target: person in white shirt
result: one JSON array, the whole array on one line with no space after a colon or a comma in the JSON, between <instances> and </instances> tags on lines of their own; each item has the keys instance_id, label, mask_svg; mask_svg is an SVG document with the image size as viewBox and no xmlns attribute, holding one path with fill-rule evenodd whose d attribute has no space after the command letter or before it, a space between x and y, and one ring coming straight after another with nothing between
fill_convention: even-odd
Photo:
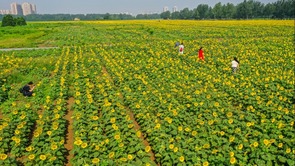
<instances>
[{"instance_id":1,"label":"person in white shirt","mask_svg":"<svg viewBox=\"0 0 295 166\"><path fill-rule=\"evenodd\" d=\"M237 71L239 67L239 62L235 56L232 62L231 61L232 67L232 72L235 74Z\"/></svg>"},{"instance_id":2,"label":"person in white shirt","mask_svg":"<svg viewBox=\"0 0 295 166\"><path fill-rule=\"evenodd\" d=\"M184 46L182 42L179 46L179 53L182 54L183 54L184 48Z\"/></svg>"}]
</instances>

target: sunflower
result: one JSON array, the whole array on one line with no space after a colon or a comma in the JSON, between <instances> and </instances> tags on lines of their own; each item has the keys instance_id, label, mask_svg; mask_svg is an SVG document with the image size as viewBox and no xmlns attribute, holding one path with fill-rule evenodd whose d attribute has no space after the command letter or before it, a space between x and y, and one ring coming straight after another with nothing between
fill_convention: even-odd
<instances>
[{"instance_id":1,"label":"sunflower","mask_svg":"<svg viewBox=\"0 0 295 166\"><path fill-rule=\"evenodd\" d=\"M209 166L209 162L207 161L206 160L203 164L203 166Z\"/></svg>"},{"instance_id":2,"label":"sunflower","mask_svg":"<svg viewBox=\"0 0 295 166\"><path fill-rule=\"evenodd\" d=\"M146 152L150 152L151 148L150 146L146 146L145 149Z\"/></svg>"},{"instance_id":3,"label":"sunflower","mask_svg":"<svg viewBox=\"0 0 295 166\"><path fill-rule=\"evenodd\" d=\"M184 156L180 156L179 159L180 162L184 162L185 159Z\"/></svg>"},{"instance_id":4,"label":"sunflower","mask_svg":"<svg viewBox=\"0 0 295 166\"><path fill-rule=\"evenodd\" d=\"M234 136L230 136L229 141L229 142L233 142L235 139L235 137Z\"/></svg>"},{"instance_id":5,"label":"sunflower","mask_svg":"<svg viewBox=\"0 0 295 166\"><path fill-rule=\"evenodd\" d=\"M55 144L52 144L51 147L52 150L55 150L59 147Z\"/></svg>"},{"instance_id":6,"label":"sunflower","mask_svg":"<svg viewBox=\"0 0 295 166\"><path fill-rule=\"evenodd\" d=\"M5 154L0 154L0 158L1 160L5 160L7 157L7 155Z\"/></svg>"},{"instance_id":7,"label":"sunflower","mask_svg":"<svg viewBox=\"0 0 295 166\"><path fill-rule=\"evenodd\" d=\"M132 160L133 158L134 157L130 154L128 154L127 158L129 159L127 160Z\"/></svg>"},{"instance_id":8,"label":"sunflower","mask_svg":"<svg viewBox=\"0 0 295 166\"><path fill-rule=\"evenodd\" d=\"M26 151L30 152L31 151L33 150L33 147L31 146L27 147L26 146Z\"/></svg>"},{"instance_id":9,"label":"sunflower","mask_svg":"<svg viewBox=\"0 0 295 166\"><path fill-rule=\"evenodd\" d=\"M157 123L155 127L153 128L158 129L161 127L161 124Z\"/></svg>"},{"instance_id":10,"label":"sunflower","mask_svg":"<svg viewBox=\"0 0 295 166\"><path fill-rule=\"evenodd\" d=\"M74 144L79 146L80 145L84 142L81 140L76 140L74 143Z\"/></svg>"},{"instance_id":11,"label":"sunflower","mask_svg":"<svg viewBox=\"0 0 295 166\"><path fill-rule=\"evenodd\" d=\"M129 123L128 128L133 128L134 126L134 124L130 124Z\"/></svg>"},{"instance_id":12,"label":"sunflower","mask_svg":"<svg viewBox=\"0 0 295 166\"><path fill-rule=\"evenodd\" d=\"M174 144L170 144L169 147L169 149L173 149L174 148Z\"/></svg>"},{"instance_id":13,"label":"sunflower","mask_svg":"<svg viewBox=\"0 0 295 166\"><path fill-rule=\"evenodd\" d=\"M264 139L263 142L265 145L266 146L267 146L271 143L270 142L268 139Z\"/></svg>"},{"instance_id":14,"label":"sunflower","mask_svg":"<svg viewBox=\"0 0 295 166\"><path fill-rule=\"evenodd\" d=\"M100 150L100 146L99 145L95 145L95 149L96 151Z\"/></svg>"},{"instance_id":15,"label":"sunflower","mask_svg":"<svg viewBox=\"0 0 295 166\"><path fill-rule=\"evenodd\" d=\"M182 131L183 130L182 126L179 126L178 129L178 131Z\"/></svg>"},{"instance_id":16,"label":"sunflower","mask_svg":"<svg viewBox=\"0 0 295 166\"><path fill-rule=\"evenodd\" d=\"M40 157L39 157L42 161L46 160L46 155L40 155Z\"/></svg>"},{"instance_id":17,"label":"sunflower","mask_svg":"<svg viewBox=\"0 0 295 166\"><path fill-rule=\"evenodd\" d=\"M120 134L116 134L114 137L114 139L119 140L120 138Z\"/></svg>"},{"instance_id":18,"label":"sunflower","mask_svg":"<svg viewBox=\"0 0 295 166\"><path fill-rule=\"evenodd\" d=\"M87 147L88 144L85 142L83 142L81 146L83 149Z\"/></svg>"},{"instance_id":19,"label":"sunflower","mask_svg":"<svg viewBox=\"0 0 295 166\"><path fill-rule=\"evenodd\" d=\"M196 136L198 134L197 131L192 131L192 136Z\"/></svg>"},{"instance_id":20,"label":"sunflower","mask_svg":"<svg viewBox=\"0 0 295 166\"><path fill-rule=\"evenodd\" d=\"M100 162L100 159L98 158L93 158L92 161L93 164L96 164Z\"/></svg>"},{"instance_id":21,"label":"sunflower","mask_svg":"<svg viewBox=\"0 0 295 166\"><path fill-rule=\"evenodd\" d=\"M17 135L21 133L20 132L19 130L15 130L15 134Z\"/></svg>"},{"instance_id":22,"label":"sunflower","mask_svg":"<svg viewBox=\"0 0 295 166\"><path fill-rule=\"evenodd\" d=\"M256 147L260 144L259 143L255 141L253 144L254 147Z\"/></svg>"},{"instance_id":23,"label":"sunflower","mask_svg":"<svg viewBox=\"0 0 295 166\"><path fill-rule=\"evenodd\" d=\"M207 149L210 148L210 144L207 143L203 145L203 148Z\"/></svg>"},{"instance_id":24,"label":"sunflower","mask_svg":"<svg viewBox=\"0 0 295 166\"><path fill-rule=\"evenodd\" d=\"M284 147L283 146L283 143L279 143L278 146L280 148Z\"/></svg>"},{"instance_id":25,"label":"sunflower","mask_svg":"<svg viewBox=\"0 0 295 166\"><path fill-rule=\"evenodd\" d=\"M110 152L109 154L109 158L113 158L115 154L115 152Z\"/></svg>"},{"instance_id":26,"label":"sunflower","mask_svg":"<svg viewBox=\"0 0 295 166\"><path fill-rule=\"evenodd\" d=\"M228 122L230 124L232 124L234 120L233 119L229 119Z\"/></svg>"},{"instance_id":27,"label":"sunflower","mask_svg":"<svg viewBox=\"0 0 295 166\"><path fill-rule=\"evenodd\" d=\"M291 151L291 149L289 148L288 149L287 147L286 152L288 155Z\"/></svg>"},{"instance_id":28,"label":"sunflower","mask_svg":"<svg viewBox=\"0 0 295 166\"><path fill-rule=\"evenodd\" d=\"M230 157L234 157L234 152L230 151L232 152L229 153Z\"/></svg>"},{"instance_id":29,"label":"sunflower","mask_svg":"<svg viewBox=\"0 0 295 166\"><path fill-rule=\"evenodd\" d=\"M92 120L98 120L100 118L97 116L92 116Z\"/></svg>"},{"instance_id":30,"label":"sunflower","mask_svg":"<svg viewBox=\"0 0 295 166\"><path fill-rule=\"evenodd\" d=\"M243 144L239 144L238 147L239 151L240 150L243 148Z\"/></svg>"},{"instance_id":31,"label":"sunflower","mask_svg":"<svg viewBox=\"0 0 295 166\"><path fill-rule=\"evenodd\" d=\"M116 122L116 118L111 118L110 122L113 124Z\"/></svg>"},{"instance_id":32,"label":"sunflower","mask_svg":"<svg viewBox=\"0 0 295 166\"><path fill-rule=\"evenodd\" d=\"M27 157L31 160L33 160L35 157L35 155L33 154L31 154Z\"/></svg>"},{"instance_id":33,"label":"sunflower","mask_svg":"<svg viewBox=\"0 0 295 166\"><path fill-rule=\"evenodd\" d=\"M120 148L124 147L124 143L120 143L119 146Z\"/></svg>"},{"instance_id":34,"label":"sunflower","mask_svg":"<svg viewBox=\"0 0 295 166\"><path fill-rule=\"evenodd\" d=\"M230 163L233 164L237 163L236 162L236 158L235 157L231 157L230 159Z\"/></svg>"},{"instance_id":35,"label":"sunflower","mask_svg":"<svg viewBox=\"0 0 295 166\"><path fill-rule=\"evenodd\" d=\"M136 135L139 139L141 136L141 131L137 131L136 134Z\"/></svg>"},{"instance_id":36,"label":"sunflower","mask_svg":"<svg viewBox=\"0 0 295 166\"><path fill-rule=\"evenodd\" d=\"M232 112L228 112L227 115L228 119L229 118L233 116L233 113Z\"/></svg>"}]
</instances>

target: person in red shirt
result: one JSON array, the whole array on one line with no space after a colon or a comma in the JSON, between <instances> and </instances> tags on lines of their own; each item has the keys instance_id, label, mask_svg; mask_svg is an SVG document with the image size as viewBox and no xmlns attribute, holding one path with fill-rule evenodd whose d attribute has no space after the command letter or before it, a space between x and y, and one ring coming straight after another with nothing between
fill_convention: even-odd
<instances>
[{"instance_id":1,"label":"person in red shirt","mask_svg":"<svg viewBox=\"0 0 295 166\"><path fill-rule=\"evenodd\" d=\"M198 54L198 57L199 59L204 61L204 53L202 49L204 47L200 47Z\"/></svg>"}]
</instances>

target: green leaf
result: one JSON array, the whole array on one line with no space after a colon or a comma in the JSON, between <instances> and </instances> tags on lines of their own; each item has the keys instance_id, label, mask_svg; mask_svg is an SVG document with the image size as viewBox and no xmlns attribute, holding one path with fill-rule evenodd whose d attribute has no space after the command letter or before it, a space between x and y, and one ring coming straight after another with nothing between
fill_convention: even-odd
<instances>
[{"instance_id":1,"label":"green leaf","mask_svg":"<svg viewBox=\"0 0 295 166\"><path fill-rule=\"evenodd\" d=\"M287 162L287 158L286 158L282 156L278 156L278 160L283 163L286 163Z\"/></svg>"},{"instance_id":2,"label":"green leaf","mask_svg":"<svg viewBox=\"0 0 295 166\"><path fill-rule=\"evenodd\" d=\"M288 159L287 161L288 165L292 166L295 165L295 161L291 159Z\"/></svg>"}]
</instances>

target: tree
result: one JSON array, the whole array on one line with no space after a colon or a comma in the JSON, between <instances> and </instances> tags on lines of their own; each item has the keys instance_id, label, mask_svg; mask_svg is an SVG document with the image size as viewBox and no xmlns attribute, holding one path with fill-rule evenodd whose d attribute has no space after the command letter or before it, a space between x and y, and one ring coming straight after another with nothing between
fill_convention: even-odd
<instances>
[{"instance_id":1,"label":"tree","mask_svg":"<svg viewBox=\"0 0 295 166\"><path fill-rule=\"evenodd\" d=\"M269 18L273 18L274 17L275 7L274 5L269 3L270 4L265 5L264 9L263 10L263 16Z\"/></svg>"},{"instance_id":2,"label":"tree","mask_svg":"<svg viewBox=\"0 0 295 166\"><path fill-rule=\"evenodd\" d=\"M224 18L222 7L222 5L220 1L219 3L218 3L214 6L212 10L213 18L215 19L219 19Z\"/></svg>"},{"instance_id":3,"label":"tree","mask_svg":"<svg viewBox=\"0 0 295 166\"><path fill-rule=\"evenodd\" d=\"M176 11L172 13L171 16L172 19L180 19L180 12L178 11Z\"/></svg>"},{"instance_id":4,"label":"tree","mask_svg":"<svg viewBox=\"0 0 295 166\"><path fill-rule=\"evenodd\" d=\"M248 19L251 13L249 3L245 0L243 0L245 1L237 5L237 8L236 17L240 19Z\"/></svg>"},{"instance_id":5,"label":"tree","mask_svg":"<svg viewBox=\"0 0 295 166\"><path fill-rule=\"evenodd\" d=\"M200 19L199 13L197 9L195 9L197 8L193 9L193 14L192 18L195 19Z\"/></svg>"},{"instance_id":6,"label":"tree","mask_svg":"<svg viewBox=\"0 0 295 166\"><path fill-rule=\"evenodd\" d=\"M12 15L7 15L3 17L2 22L2 27L9 26L15 26L16 25L14 19Z\"/></svg>"},{"instance_id":7,"label":"tree","mask_svg":"<svg viewBox=\"0 0 295 166\"><path fill-rule=\"evenodd\" d=\"M170 11L166 11L166 12L161 13L161 18L166 19L170 19L171 18L171 14Z\"/></svg>"},{"instance_id":8,"label":"tree","mask_svg":"<svg viewBox=\"0 0 295 166\"><path fill-rule=\"evenodd\" d=\"M27 25L27 24L24 18L22 17L18 17L14 19L15 23L15 25L20 26L22 26Z\"/></svg>"},{"instance_id":9,"label":"tree","mask_svg":"<svg viewBox=\"0 0 295 166\"><path fill-rule=\"evenodd\" d=\"M230 3L225 4L227 5L223 5L223 12L224 18L229 19L235 18L234 17L234 16L236 12L236 6L235 8L234 4Z\"/></svg>"},{"instance_id":10,"label":"tree","mask_svg":"<svg viewBox=\"0 0 295 166\"><path fill-rule=\"evenodd\" d=\"M262 2L254 1L253 4L253 17L256 18L262 17L263 15L264 4L260 3Z\"/></svg>"},{"instance_id":11,"label":"tree","mask_svg":"<svg viewBox=\"0 0 295 166\"><path fill-rule=\"evenodd\" d=\"M203 19L208 18L209 14L209 6L206 4L201 4L197 6L197 10L199 14L200 19Z\"/></svg>"},{"instance_id":12,"label":"tree","mask_svg":"<svg viewBox=\"0 0 295 166\"><path fill-rule=\"evenodd\" d=\"M183 19L191 19L192 18L194 13L192 13L194 12L188 9L189 8L184 8L184 9L180 11L180 18Z\"/></svg>"}]
</instances>

